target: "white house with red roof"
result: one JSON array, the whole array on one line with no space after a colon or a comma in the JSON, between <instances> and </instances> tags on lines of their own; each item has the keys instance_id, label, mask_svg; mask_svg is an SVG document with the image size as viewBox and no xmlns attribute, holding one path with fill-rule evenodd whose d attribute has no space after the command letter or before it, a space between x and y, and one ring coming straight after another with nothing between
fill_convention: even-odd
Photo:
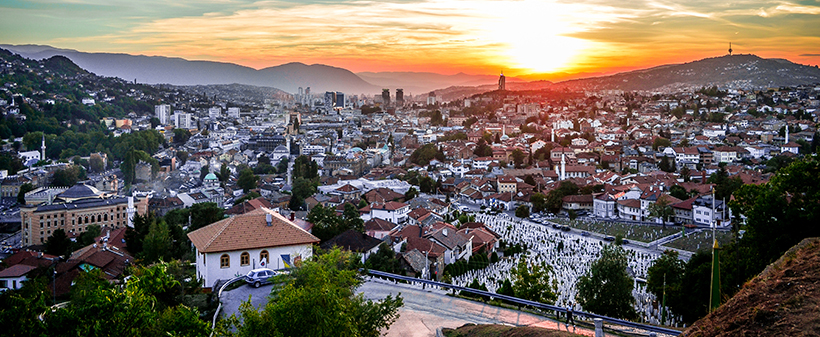
<instances>
[{"instance_id":1,"label":"white house with red roof","mask_svg":"<svg viewBox=\"0 0 820 337\"><path fill-rule=\"evenodd\" d=\"M275 270L289 268L299 261L312 256L312 245L321 241L277 212L266 208L261 208L251 212L224 219L194 231L188 234L196 250L196 272L198 277L203 279L205 287L211 288L220 280L226 280L243 275L254 269L263 267Z\"/></svg>"},{"instance_id":2,"label":"white house with red roof","mask_svg":"<svg viewBox=\"0 0 820 337\"><path fill-rule=\"evenodd\" d=\"M370 219L374 219L376 218L386 220L396 224L402 224L407 220L410 209L409 205L401 202L391 201L386 203L376 202L369 205L370 211Z\"/></svg>"}]
</instances>

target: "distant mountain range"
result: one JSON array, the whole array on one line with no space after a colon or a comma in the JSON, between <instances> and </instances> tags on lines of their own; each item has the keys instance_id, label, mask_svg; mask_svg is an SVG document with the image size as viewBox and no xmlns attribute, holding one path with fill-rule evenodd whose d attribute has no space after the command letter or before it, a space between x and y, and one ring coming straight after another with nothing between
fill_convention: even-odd
<instances>
[{"instance_id":1,"label":"distant mountain range","mask_svg":"<svg viewBox=\"0 0 820 337\"><path fill-rule=\"evenodd\" d=\"M621 73L605 76L571 80L556 83L552 89L573 88L591 90L597 90L618 89L627 91L634 90L677 89L686 87L721 86L737 88L758 88L790 86L805 84L820 83L820 68L797 64L784 59L767 59L747 54L709 58L682 64L669 64L646 69Z\"/></svg>"},{"instance_id":2,"label":"distant mountain range","mask_svg":"<svg viewBox=\"0 0 820 337\"><path fill-rule=\"evenodd\" d=\"M457 99L483 92L496 90L498 77L494 75L475 75L463 74L447 75L425 72L363 72L356 74L346 69L319 64L309 65L294 62L258 70L236 64L207 61L191 61L179 58L105 53L90 53L38 45L0 45L2 48L32 59L42 59L57 55L65 56L84 69L99 75L135 80L141 83L183 85L242 84L277 88L295 94L299 87L311 87L311 92L319 94L325 91L341 91L350 94L378 95L382 88L390 88L393 95L396 88L403 88L406 95L423 95L433 90L445 100ZM547 81L528 82L518 78L507 77L507 90L571 89L600 90L615 89L636 90L675 89L716 85L743 88L761 88L820 83L820 68L792 63L784 59L767 59L752 55L727 55L680 64L673 64L603 76L568 80L554 83Z\"/></svg>"},{"instance_id":3,"label":"distant mountain range","mask_svg":"<svg viewBox=\"0 0 820 337\"><path fill-rule=\"evenodd\" d=\"M317 93L330 90L354 93L375 93L381 89L365 81L348 70L319 64L307 65L300 63L290 63L258 70L234 64L208 61L190 61L180 58L104 53L88 53L65 49L59 49L47 46L27 45L0 45L0 48L6 49L31 59L43 59L58 55L65 56L81 67L98 75L122 78L128 80L135 80L139 83L185 85L229 84L235 83L278 88L287 92L296 93L299 87L311 87L312 92Z\"/></svg>"}]
</instances>

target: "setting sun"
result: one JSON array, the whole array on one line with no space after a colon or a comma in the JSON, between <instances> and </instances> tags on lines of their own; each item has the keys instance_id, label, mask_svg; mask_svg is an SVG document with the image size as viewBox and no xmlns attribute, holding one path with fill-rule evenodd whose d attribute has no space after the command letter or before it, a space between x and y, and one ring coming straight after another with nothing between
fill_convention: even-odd
<instances>
[{"instance_id":1,"label":"setting sun","mask_svg":"<svg viewBox=\"0 0 820 337\"><path fill-rule=\"evenodd\" d=\"M501 43L505 47L501 54L506 58L505 63L511 68L526 73L542 73L564 71L571 68L576 59L588 45L584 40L563 36L578 29L562 17L562 13L570 10L569 6L552 3L535 1L524 1L511 3L495 3L489 10L499 16L489 28L490 38Z\"/></svg>"}]
</instances>

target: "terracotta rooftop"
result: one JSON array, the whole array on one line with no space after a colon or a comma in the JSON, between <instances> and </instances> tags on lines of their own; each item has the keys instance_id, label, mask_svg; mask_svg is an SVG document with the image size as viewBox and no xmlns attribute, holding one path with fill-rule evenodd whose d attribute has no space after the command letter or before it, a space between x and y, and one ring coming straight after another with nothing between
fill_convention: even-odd
<instances>
[{"instance_id":1,"label":"terracotta rooftop","mask_svg":"<svg viewBox=\"0 0 820 337\"><path fill-rule=\"evenodd\" d=\"M248 213L224 219L190 233L187 235L200 253L207 253L259 248L318 243L320 240L284 217L277 212L265 208L261 208ZM271 226L267 226L266 214L271 214L272 221Z\"/></svg>"}]
</instances>

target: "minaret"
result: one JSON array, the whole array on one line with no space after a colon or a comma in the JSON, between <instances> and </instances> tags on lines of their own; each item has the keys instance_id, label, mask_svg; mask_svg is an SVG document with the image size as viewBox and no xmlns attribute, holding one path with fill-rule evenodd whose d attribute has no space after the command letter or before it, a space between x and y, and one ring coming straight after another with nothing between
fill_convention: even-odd
<instances>
[{"instance_id":1,"label":"minaret","mask_svg":"<svg viewBox=\"0 0 820 337\"><path fill-rule=\"evenodd\" d=\"M729 45L729 49L728 51L730 56L731 56L733 51L731 45L731 41Z\"/></svg>"},{"instance_id":2,"label":"minaret","mask_svg":"<svg viewBox=\"0 0 820 337\"><path fill-rule=\"evenodd\" d=\"M46 147L44 138L44 134L42 138L41 151L41 160L45 160L46 159L45 154Z\"/></svg>"},{"instance_id":3,"label":"minaret","mask_svg":"<svg viewBox=\"0 0 820 337\"><path fill-rule=\"evenodd\" d=\"M565 154L562 153L561 167L560 180L564 180L566 179L565 170L566 163L565 158Z\"/></svg>"},{"instance_id":4,"label":"minaret","mask_svg":"<svg viewBox=\"0 0 820 337\"><path fill-rule=\"evenodd\" d=\"M789 142L789 128L788 123L785 128L786 128L785 137L785 143L783 144L788 144Z\"/></svg>"},{"instance_id":5,"label":"minaret","mask_svg":"<svg viewBox=\"0 0 820 337\"><path fill-rule=\"evenodd\" d=\"M551 136L551 142L553 143L555 142L554 138L555 140L555 135L554 128L550 131L552 131Z\"/></svg>"}]
</instances>

